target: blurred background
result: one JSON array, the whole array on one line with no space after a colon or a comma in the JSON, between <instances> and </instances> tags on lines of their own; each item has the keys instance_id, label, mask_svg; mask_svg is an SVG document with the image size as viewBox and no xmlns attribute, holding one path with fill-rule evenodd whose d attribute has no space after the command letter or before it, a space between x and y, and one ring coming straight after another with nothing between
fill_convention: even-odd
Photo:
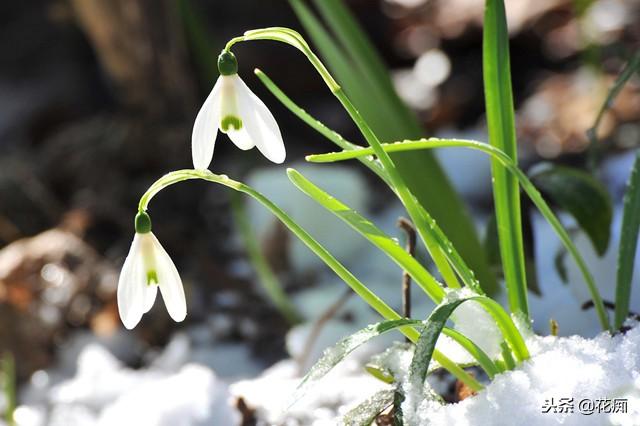
<instances>
[{"instance_id":1,"label":"blurred background","mask_svg":"<svg viewBox=\"0 0 640 426\"><path fill-rule=\"evenodd\" d=\"M33 0L26 2L1 2L0 23L0 352L13 355L17 388L16 423L23 425L164 424L256 424L269 418L269 404L253 394L270 393L256 378L278 361L292 359L298 370L288 376L292 383L325 346L377 318L358 301L345 295L346 287L260 207L249 203L243 208L262 250L299 313L298 321L287 320L271 303L255 273L233 217L229 190L201 182L188 182L163 191L151 205L154 231L179 268L189 302L186 322L173 324L160 301L133 331L125 331L118 317L115 294L119 272L133 236L133 219L139 197L155 179L172 170L191 167L190 136L194 117L217 77L216 57L227 40L255 27L282 26L305 30L287 1L115 0ZM640 78L632 76L604 116L598 131L598 158L590 164L588 133L613 82L640 43L640 2L636 0L507 0L512 70L521 165L526 170L543 161L580 168L592 174L609 191L613 213L609 249L598 255L581 231L572 233L588 258L607 300L612 300L621 198L640 138ZM482 0L347 0L346 4L383 59L397 93L416 115L427 136L471 138L486 141L482 84ZM353 163L319 167L301 165L304 155L336 149L284 108L252 73L257 66L308 112L349 139L359 143L357 130L304 57L292 48L272 42L254 42L234 46L243 80L270 108L280 125L288 152L286 166L294 166L398 238L404 236L394 223L404 212L374 175ZM241 152L220 134L211 170L251 183L291 213L391 304L400 305L400 271L290 186L282 166L272 166L256 150ZM559 321L561 334L594 335L598 329L594 313L580 307L589 298L575 268L568 259L564 278L557 268L558 243L538 216L527 211L531 252L538 279L532 302L536 330L546 335L550 317ZM483 243L489 244L486 230L493 213L489 161L478 152L443 150L436 155L468 207ZM9 391L0 401L0 411L10 411L14 401ZM416 301L415 315L427 314L430 304ZM5 360L5 385L13 374L9 355ZM299 417L289 424L313 424Z\"/></svg>"}]
</instances>

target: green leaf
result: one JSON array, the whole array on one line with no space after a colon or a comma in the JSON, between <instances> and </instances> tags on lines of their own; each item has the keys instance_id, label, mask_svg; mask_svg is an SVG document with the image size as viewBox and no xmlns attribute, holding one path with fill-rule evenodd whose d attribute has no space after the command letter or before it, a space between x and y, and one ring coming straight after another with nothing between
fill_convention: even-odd
<instances>
[{"instance_id":1,"label":"green leaf","mask_svg":"<svg viewBox=\"0 0 640 426\"><path fill-rule=\"evenodd\" d=\"M454 340L464 348L478 363L488 376L491 379L500 372L499 371L489 356L476 344L468 338L456 330L444 326L442 333Z\"/></svg>"},{"instance_id":2,"label":"green leaf","mask_svg":"<svg viewBox=\"0 0 640 426\"><path fill-rule=\"evenodd\" d=\"M525 343L509 316L498 303L485 296L473 295L452 295L435 308L426 320L416 347L409 371L409 382L414 390L422 390L426 379L429 366L438 339L444 328L446 323L455 310L464 302L473 301L477 302L491 315L500 329L508 345L507 350L513 351L518 361L529 359L529 354Z\"/></svg>"},{"instance_id":3,"label":"green leaf","mask_svg":"<svg viewBox=\"0 0 640 426\"><path fill-rule=\"evenodd\" d=\"M621 235L618 255L616 297L615 310L615 328L619 330L629 313L629 305L634 264L637 246L638 235L640 228L640 152L637 152L635 162L628 182L624 200L623 218L620 235Z\"/></svg>"},{"instance_id":4,"label":"green leaf","mask_svg":"<svg viewBox=\"0 0 640 426\"><path fill-rule=\"evenodd\" d=\"M343 416L342 424L346 426L370 426L382 412L394 403L395 391L392 389L385 389L376 393L351 410Z\"/></svg>"},{"instance_id":5,"label":"green leaf","mask_svg":"<svg viewBox=\"0 0 640 426\"><path fill-rule=\"evenodd\" d=\"M517 164L517 152L515 124L510 68L508 31L503 0L486 0L485 7L483 38L483 65L484 89L489 139L491 145L501 150L513 161ZM510 307L513 312L521 312L528 317L528 306L525 259L521 221L521 210L518 183L515 177L511 176L500 162L492 158L493 191L501 256Z\"/></svg>"},{"instance_id":6,"label":"green leaf","mask_svg":"<svg viewBox=\"0 0 640 426\"><path fill-rule=\"evenodd\" d=\"M330 195L315 185L296 170L289 168L287 172L288 177L295 186L323 207L341 219L388 256L410 275L423 290L437 303L441 301L445 293L441 286L423 266L393 239L378 228L374 224L334 197Z\"/></svg>"},{"instance_id":7,"label":"green leaf","mask_svg":"<svg viewBox=\"0 0 640 426\"><path fill-rule=\"evenodd\" d=\"M406 141L387 144L383 144L383 149L388 152L401 151L411 151L419 149L428 149L448 147L462 147L476 150L486 153L502 163L516 178L525 192L543 216L552 227L559 238L576 263L583 276L595 306L600 323L604 330L610 330L608 316L599 291L586 263L573 243L570 236L534 185L528 178L506 154L493 146L470 140L449 140L432 138L415 141ZM371 148L363 148L359 149L326 154L312 155L306 157L307 161L320 163L340 161L370 155L374 152Z\"/></svg>"},{"instance_id":8,"label":"green leaf","mask_svg":"<svg viewBox=\"0 0 640 426\"><path fill-rule=\"evenodd\" d=\"M541 192L574 217L581 229L587 234L597 253L601 256L605 254L608 248L613 210L611 199L604 185L587 173L581 170L564 166L550 166L532 175L531 179Z\"/></svg>"},{"instance_id":9,"label":"green leaf","mask_svg":"<svg viewBox=\"0 0 640 426\"><path fill-rule=\"evenodd\" d=\"M342 339L334 346L325 350L321 357L308 372L303 379L293 395L291 405L300 399L308 390L313 385L327 374L349 354L359 347L372 339L385 333L403 327L421 325L421 321L408 319L398 319L385 321L370 325L349 336Z\"/></svg>"},{"instance_id":10,"label":"green leaf","mask_svg":"<svg viewBox=\"0 0 640 426\"><path fill-rule=\"evenodd\" d=\"M408 137L416 138L422 136L423 132L415 117L396 95L387 73L379 60L373 59L373 48L349 12L339 1L331 1L326 5L318 1L317 6L324 15L331 18L328 22L343 44L344 50L327 32L303 0L290 0L291 5L307 32L350 98L380 140L387 141ZM452 186L436 160L430 153L425 152L418 155L401 153L395 154L392 158L401 176L420 203L440 225L461 255L474 271L485 292L492 295L497 289L497 281L486 260L474 226L466 207ZM358 64L366 64L367 68L360 68Z\"/></svg>"}]
</instances>

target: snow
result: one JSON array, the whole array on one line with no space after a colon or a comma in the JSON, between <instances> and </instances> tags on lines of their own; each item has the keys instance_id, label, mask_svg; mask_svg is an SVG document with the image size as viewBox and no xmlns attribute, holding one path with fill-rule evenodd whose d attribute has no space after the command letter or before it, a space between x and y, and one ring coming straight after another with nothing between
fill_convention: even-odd
<instances>
[{"instance_id":1,"label":"snow","mask_svg":"<svg viewBox=\"0 0 640 426\"><path fill-rule=\"evenodd\" d=\"M295 390L300 383L299 366L292 360L281 361L267 370L258 379L237 382L230 387L232 394L243 397L249 405L256 408L259 416L269 424L283 424L287 426L332 426L336 424L336 419L345 414L368 396L388 387L386 384L363 372L361 363L351 358L341 363L323 379L310 389L308 393L287 410Z\"/></svg>"},{"instance_id":2,"label":"snow","mask_svg":"<svg viewBox=\"0 0 640 426\"><path fill-rule=\"evenodd\" d=\"M141 424L152 426L194 426L214 424L232 425L239 423L239 414L232 405L232 399L226 384L216 376L213 370L205 366L193 363L181 364L184 359L180 353L185 347L184 338L180 337L170 344L167 351L158 358L156 364L144 370L133 370L123 366L104 346L90 342L78 355L75 375L68 379L63 379L49 387L45 383L38 389L32 384L32 388L25 391L21 400L25 403L16 409L15 417L19 426L78 426L128 425ZM39 371L40 376L50 374Z\"/></svg>"},{"instance_id":3,"label":"snow","mask_svg":"<svg viewBox=\"0 0 640 426\"><path fill-rule=\"evenodd\" d=\"M478 395L455 404L441 405L438 401L426 400L416 401L415 395L408 395L402 407L410 408L414 403L417 409L403 411L408 425L417 426L451 424L462 425L513 425L514 419L529 426L541 426L557 424L583 426L608 424L631 425L640 423L640 405L634 403L640 395L640 327L636 326L623 336L611 337L603 333L593 339L578 337L531 336L526 340L533 357L515 370L500 375ZM578 404L582 399L593 399L629 398L627 406L630 413L613 415L605 413L585 415L579 413ZM575 406L574 413L543 413L542 406L552 398L557 401L561 398L573 398Z\"/></svg>"}]
</instances>

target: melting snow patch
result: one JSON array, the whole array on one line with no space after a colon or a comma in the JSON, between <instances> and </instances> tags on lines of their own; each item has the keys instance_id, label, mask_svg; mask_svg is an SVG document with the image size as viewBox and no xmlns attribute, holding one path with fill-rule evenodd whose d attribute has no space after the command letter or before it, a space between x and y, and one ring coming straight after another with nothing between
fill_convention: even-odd
<instances>
[{"instance_id":1,"label":"melting snow patch","mask_svg":"<svg viewBox=\"0 0 640 426\"><path fill-rule=\"evenodd\" d=\"M566 338L531 336L526 340L532 355L530 360L522 364L517 370L500 375L478 395L455 404L443 405L436 401L424 400L417 404L414 395L408 395L406 408L417 407L413 412L404 411L406 423L412 426L419 426L453 424L458 425L513 425L516 420L518 424L537 426L562 424L567 426L610 425L640 425L640 327L636 326L623 336L608 337L604 333L591 340L575 336ZM598 413L594 406L597 400L612 400L616 398L627 399L627 413ZM589 414L581 414L581 403L585 399L594 403L583 403L582 411L596 411ZM564 410L558 407L564 402ZM567 401L560 398L572 398Z\"/></svg>"}]
</instances>

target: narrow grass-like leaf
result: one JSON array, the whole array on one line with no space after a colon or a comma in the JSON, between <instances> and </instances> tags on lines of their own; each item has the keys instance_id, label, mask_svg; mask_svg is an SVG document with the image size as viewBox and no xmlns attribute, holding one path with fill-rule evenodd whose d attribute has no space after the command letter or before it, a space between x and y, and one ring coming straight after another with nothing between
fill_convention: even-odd
<instances>
[{"instance_id":1,"label":"narrow grass-like leaf","mask_svg":"<svg viewBox=\"0 0 640 426\"><path fill-rule=\"evenodd\" d=\"M636 159L631 174L629 178L624 200L623 219L621 227L617 269L617 278L615 312L615 328L619 330L629 313L629 305L634 264L637 246L638 235L640 228L640 152L637 152Z\"/></svg>"},{"instance_id":2,"label":"narrow grass-like leaf","mask_svg":"<svg viewBox=\"0 0 640 426\"><path fill-rule=\"evenodd\" d=\"M347 426L370 426L382 412L394 403L395 390L391 389L386 389L377 392L373 395L345 414L342 419L342 425Z\"/></svg>"},{"instance_id":3,"label":"narrow grass-like leaf","mask_svg":"<svg viewBox=\"0 0 640 426\"><path fill-rule=\"evenodd\" d=\"M259 245L255 234L252 229L246 214L245 207L239 197L234 196L231 203L232 211L238 231L243 240L249 259L267 295L277 309L290 324L295 325L301 321L301 317L283 289L280 282L265 258Z\"/></svg>"},{"instance_id":4,"label":"narrow grass-like leaf","mask_svg":"<svg viewBox=\"0 0 640 426\"><path fill-rule=\"evenodd\" d=\"M156 194L165 188L183 181L198 179L222 185L250 196L264 206L277 218L350 287L358 296L387 320L398 320L402 317L360 281L327 250L283 211L266 197L246 184L233 180L225 175L218 175L209 171L185 169L169 173L160 178L150 186L140 199L138 207L139 211L146 211L151 200ZM438 363L461 381L473 388L481 387L478 382L455 363L442 354L436 351L434 358ZM419 334L414 328L402 326L399 330L412 341L416 341Z\"/></svg>"},{"instance_id":5,"label":"narrow grass-like leaf","mask_svg":"<svg viewBox=\"0 0 640 426\"><path fill-rule=\"evenodd\" d=\"M485 296L469 295L457 298L452 297L444 301L433 310L426 321L416 346L415 352L409 370L409 381L414 390L423 389L428 370L437 341L448 319L461 304L470 301L474 301L480 304L495 320L511 350L519 361L528 359L529 355L526 345L519 332L508 315L497 302Z\"/></svg>"},{"instance_id":6,"label":"narrow grass-like leaf","mask_svg":"<svg viewBox=\"0 0 640 426\"><path fill-rule=\"evenodd\" d=\"M324 377L338 364L348 355L361 346L376 337L401 327L414 326L419 326L423 323L419 320L405 319L385 321L379 323L373 324L346 337L341 340L334 346L326 349L321 357L311 368L300 383L293 396L291 405L301 398L311 386Z\"/></svg>"},{"instance_id":7,"label":"narrow grass-like leaf","mask_svg":"<svg viewBox=\"0 0 640 426\"><path fill-rule=\"evenodd\" d=\"M478 345L458 331L445 326L442 330L442 333L455 341L459 344L477 361L480 366L486 373L491 380L495 375L499 374L499 371L495 364L491 359Z\"/></svg>"},{"instance_id":8,"label":"narrow grass-like leaf","mask_svg":"<svg viewBox=\"0 0 640 426\"><path fill-rule=\"evenodd\" d=\"M501 354L505 365L507 370L513 370L516 366L515 360L514 360L510 350L506 342L501 342L500 346L501 348Z\"/></svg>"},{"instance_id":9,"label":"narrow grass-like leaf","mask_svg":"<svg viewBox=\"0 0 640 426\"><path fill-rule=\"evenodd\" d=\"M576 263L582 274L591 296L601 324L604 330L610 330L608 317L599 291L586 263L573 243L570 236L534 185L528 178L517 166L510 157L500 150L490 145L475 141L463 140L426 139L417 141L407 141L388 144L383 144L383 150L388 151L410 151L418 149L428 149L448 147L462 147L476 150L486 153L502 163L518 180L522 188L527 194L543 216L552 227ZM369 148L325 154L311 155L306 157L307 161L314 162L332 162L345 160L373 154L373 150Z\"/></svg>"},{"instance_id":10,"label":"narrow grass-like leaf","mask_svg":"<svg viewBox=\"0 0 640 426\"><path fill-rule=\"evenodd\" d=\"M517 164L517 149L509 54L509 43L505 10L503 0L486 0L485 7L483 38L483 71L487 121L490 143L502 151ZM510 307L513 312L521 312L528 317L528 306L525 261L521 221L521 211L518 184L515 178L511 176L500 162L492 159L493 190L502 262L507 289Z\"/></svg>"},{"instance_id":11,"label":"narrow grass-like leaf","mask_svg":"<svg viewBox=\"0 0 640 426\"><path fill-rule=\"evenodd\" d=\"M431 274L413 257L393 239L368 220L339 200L325 192L294 169L289 168L287 172L288 177L295 186L326 209L337 216L383 252L411 276L415 281L429 296L436 303L440 303L445 294L444 290Z\"/></svg>"},{"instance_id":12,"label":"narrow grass-like leaf","mask_svg":"<svg viewBox=\"0 0 640 426\"><path fill-rule=\"evenodd\" d=\"M393 90L389 77L384 75L388 83L380 85L381 65L371 61L371 54L363 53L362 49L373 49L368 42L368 48L363 48L362 40L367 38L356 26L349 26L353 21L347 9L333 1L327 6L317 3L322 13L332 17L330 24L345 46L347 53L336 43L302 0L289 0L292 7L321 54L337 77L349 97L380 140L387 141L421 137L423 132L413 115L402 103ZM474 226L466 207L452 186L435 158L428 153L413 155L398 153L392 159L411 192L442 227L462 256L475 272L486 293L493 294L497 289L497 281L486 260ZM376 69L360 69L357 63L366 63ZM371 83L368 74L377 74L377 83ZM447 271L443 270L443 277L449 282Z\"/></svg>"},{"instance_id":13,"label":"narrow grass-like leaf","mask_svg":"<svg viewBox=\"0 0 640 426\"><path fill-rule=\"evenodd\" d=\"M589 174L581 170L569 167L553 165L533 174L530 178L539 190L551 199L559 206L571 214L590 239L598 255L603 256L608 248L613 211L611 199L604 185Z\"/></svg>"}]
</instances>

